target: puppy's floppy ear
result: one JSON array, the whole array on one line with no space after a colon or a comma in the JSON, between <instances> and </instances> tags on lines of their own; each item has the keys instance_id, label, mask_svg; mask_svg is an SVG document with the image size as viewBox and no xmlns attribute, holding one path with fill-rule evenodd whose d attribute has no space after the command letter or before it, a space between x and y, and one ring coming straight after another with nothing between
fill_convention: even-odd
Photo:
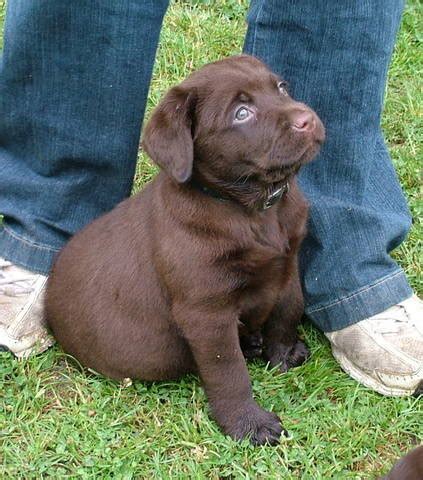
<instances>
[{"instance_id":1,"label":"puppy's floppy ear","mask_svg":"<svg viewBox=\"0 0 423 480\"><path fill-rule=\"evenodd\" d=\"M170 90L154 111L144 131L142 145L144 149L153 161L163 169L175 180L179 183L183 183L189 180L192 174L193 156L193 146L192 131L193 113L195 108L196 96L195 91L177 85Z\"/></svg>"}]
</instances>

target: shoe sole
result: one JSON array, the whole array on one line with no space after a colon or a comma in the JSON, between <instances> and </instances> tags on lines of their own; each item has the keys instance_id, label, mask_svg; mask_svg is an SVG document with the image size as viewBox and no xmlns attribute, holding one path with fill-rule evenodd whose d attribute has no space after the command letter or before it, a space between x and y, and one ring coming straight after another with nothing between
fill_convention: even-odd
<instances>
[{"instance_id":1,"label":"shoe sole","mask_svg":"<svg viewBox=\"0 0 423 480\"><path fill-rule=\"evenodd\" d=\"M29 342L20 341L15 339L11 337L4 331L0 330L0 351L7 351L11 353L18 358L26 358L32 355L36 355L41 353L47 350L51 346L55 343L52 337L48 337L38 338L36 342L32 340Z\"/></svg>"},{"instance_id":2,"label":"shoe sole","mask_svg":"<svg viewBox=\"0 0 423 480\"><path fill-rule=\"evenodd\" d=\"M389 387L382 383L377 381L377 380L361 370L345 357L342 353L333 346L332 347L332 351L333 355L340 365L343 370L353 378L353 379L367 387L385 396L393 396L397 397L410 396L414 395L417 396L423 393L423 379L412 389L405 389Z\"/></svg>"}]
</instances>

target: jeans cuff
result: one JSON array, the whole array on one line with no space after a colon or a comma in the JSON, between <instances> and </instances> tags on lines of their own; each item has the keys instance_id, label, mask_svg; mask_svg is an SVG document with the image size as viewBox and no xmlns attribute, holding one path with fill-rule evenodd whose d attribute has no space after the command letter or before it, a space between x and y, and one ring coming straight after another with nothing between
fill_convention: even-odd
<instances>
[{"instance_id":1,"label":"jeans cuff","mask_svg":"<svg viewBox=\"0 0 423 480\"><path fill-rule=\"evenodd\" d=\"M22 237L14 232L3 223L0 227L0 256L17 265L36 273L44 275L48 275L52 265L53 261L59 250L53 247L46 246Z\"/></svg>"},{"instance_id":2,"label":"jeans cuff","mask_svg":"<svg viewBox=\"0 0 423 480\"><path fill-rule=\"evenodd\" d=\"M325 332L329 332L342 329L357 322L377 314L412 296L413 292L403 271L400 268L388 276L384 277L369 285L362 288L325 306L320 306L316 308L309 307L305 309L307 315L317 327Z\"/></svg>"}]
</instances>

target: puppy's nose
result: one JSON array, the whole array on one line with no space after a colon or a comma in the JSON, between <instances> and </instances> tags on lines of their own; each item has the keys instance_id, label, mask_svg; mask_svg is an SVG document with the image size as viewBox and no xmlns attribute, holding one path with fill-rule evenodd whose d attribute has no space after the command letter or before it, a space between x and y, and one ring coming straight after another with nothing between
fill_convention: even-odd
<instances>
[{"instance_id":1,"label":"puppy's nose","mask_svg":"<svg viewBox=\"0 0 423 480\"><path fill-rule=\"evenodd\" d=\"M292 129L302 132L310 132L315 131L316 123L313 112L306 110L294 110L290 116L290 122Z\"/></svg>"}]
</instances>

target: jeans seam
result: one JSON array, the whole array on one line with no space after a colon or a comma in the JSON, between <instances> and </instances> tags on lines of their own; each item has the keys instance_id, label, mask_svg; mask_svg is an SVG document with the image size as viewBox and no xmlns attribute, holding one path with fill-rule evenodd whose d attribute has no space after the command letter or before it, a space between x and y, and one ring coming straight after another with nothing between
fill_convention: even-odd
<instances>
[{"instance_id":1,"label":"jeans seam","mask_svg":"<svg viewBox=\"0 0 423 480\"><path fill-rule=\"evenodd\" d=\"M10 228L3 224L3 228L8 234L9 235L16 240L27 245L32 248L34 248L40 250L45 250L53 252L59 252L60 250L53 247L38 244L17 234L10 229Z\"/></svg>"},{"instance_id":2,"label":"jeans seam","mask_svg":"<svg viewBox=\"0 0 423 480\"><path fill-rule=\"evenodd\" d=\"M345 301L353 298L368 291L376 286L380 285L393 278L404 273L402 270L399 270L394 273L387 276L375 282L360 289L349 295L343 297L333 302L323 306L316 308L317 309L308 310L308 313L315 313L335 306Z\"/></svg>"},{"instance_id":3,"label":"jeans seam","mask_svg":"<svg viewBox=\"0 0 423 480\"><path fill-rule=\"evenodd\" d=\"M262 1L258 10L256 16L254 24L254 29L253 36L252 47L251 51L255 56L256 46L257 26L258 21L263 9L264 1Z\"/></svg>"}]
</instances>

